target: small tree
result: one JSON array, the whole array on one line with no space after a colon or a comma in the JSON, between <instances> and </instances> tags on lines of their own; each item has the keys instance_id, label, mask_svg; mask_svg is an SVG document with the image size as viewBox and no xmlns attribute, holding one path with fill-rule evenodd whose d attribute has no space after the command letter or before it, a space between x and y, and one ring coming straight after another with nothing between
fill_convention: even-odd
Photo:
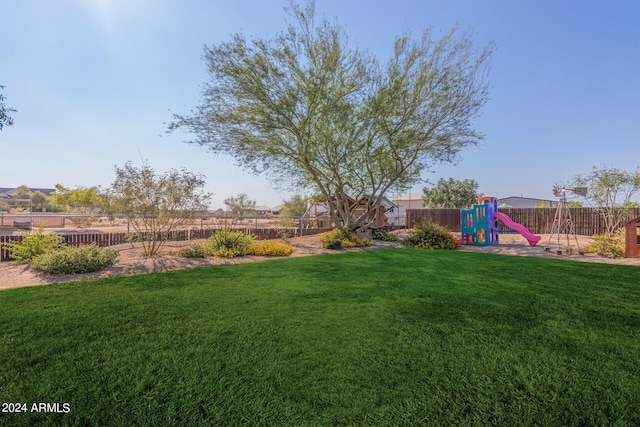
<instances>
[{"instance_id":1,"label":"small tree","mask_svg":"<svg viewBox=\"0 0 640 427\"><path fill-rule=\"evenodd\" d=\"M13 212L22 211L26 211L30 210L31 206L31 202L27 201L27 200L31 200L32 194L33 194L28 186L22 185L15 189L12 198L19 200L25 200L24 202L15 202L13 207L11 208Z\"/></svg>"},{"instance_id":2,"label":"small tree","mask_svg":"<svg viewBox=\"0 0 640 427\"><path fill-rule=\"evenodd\" d=\"M607 236L611 237L620 226L627 220L631 210L636 204L630 200L632 196L640 191L640 168L634 173L615 168L599 168L594 166L591 173L575 176L573 186L578 187L586 186L588 189L585 198L590 205L596 208L604 220Z\"/></svg>"},{"instance_id":3,"label":"small tree","mask_svg":"<svg viewBox=\"0 0 640 427\"><path fill-rule=\"evenodd\" d=\"M256 201L252 199L250 199L248 195L244 193L241 193L236 196L232 196L224 200L224 203L232 213L241 217L245 215L255 213Z\"/></svg>"},{"instance_id":4,"label":"small tree","mask_svg":"<svg viewBox=\"0 0 640 427\"><path fill-rule=\"evenodd\" d=\"M278 233L283 240L287 242L289 237L294 233L294 229L299 226L299 222L294 218L301 218L305 213L310 199L311 198L299 195L294 195L289 199L284 201L277 224Z\"/></svg>"},{"instance_id":5,"label":"small tree","mask_svg":"<svg viewBox=\"0 0 640 427\"><path fill-rule=\"evenodd\" d=\"M13 198L18 199L31 199L32 193L29 187L25 185L21 185L15 189L13 194Z\"/></svg>"},{"instance_id":6,"label":"small tree","mask_svg":"<svg viewBox=\"0 0 640 427\"><path fill-rule=\"evenodd\" d=\"M309 198L299 195L294 195L289 199L284 201L283 207L280 213L281 216L286 217L293 218L302 217L305 213L307 209L308 205Z\"/></svg>"},{"instance_id":7,"label":"small tree","mask_svg":"<svg viewBox=\"0 0 640 427\"><path fill-rule=\"evenodd\" d=\"M39 191L36 191L32 194L31 199L33 208L39 211L43 210L43 208L45 208L47 202L47 198L49 198L43 192Z\"/></svg>"},{"instance_id":8,"label":"small tree","mask_svg":"<svg viewBox=\"0 0 640 427\"><path fill-rule=\"evenodd\" d=\"M13 125L13 119L9 115L9 113L16 112L17 110L6 106L4 102L5 96L0 92L0 130L2 130L4 126L9 126ZM0 85L0 90L4 90L4 86Z\"/></svg>"},{"instance_id":9,"label":"small tree","mask_svg":"<svg viewBox=\"0 0 640 427\"><path fill-rule=\"evenodd\" d=\"M157 174L151 167L146 164L139 168L133 166L130 161L122 167L115 166L116 178L106 196L109 201L109 209L124 214L141 241L145 256L157 255L166 242L170 232L191 221L206 214L211 195L202 191L205 183L204 176L191 173L183 169L179 171L173 169L162 174Z\"/></svg>"},{"instance_id":10,"label":"small tree","mask_svg":"<svg viewBox=\"0 0 640 427\"><path fill-rule=\"evenodd\" d=\"M479 185L476 181L467 179L463 181L455 180L452 177L447 180L440 178L435 186L431 188L424 187L423 202L425 206L436 208L467 208L474 204L482 194L478 192Z\"/></svg>"}]
</instances>

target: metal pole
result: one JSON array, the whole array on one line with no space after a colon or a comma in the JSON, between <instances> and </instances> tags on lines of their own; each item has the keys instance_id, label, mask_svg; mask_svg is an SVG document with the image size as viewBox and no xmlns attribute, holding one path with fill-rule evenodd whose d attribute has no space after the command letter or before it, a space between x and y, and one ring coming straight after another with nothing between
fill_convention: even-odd
<instances>
[{"instance_id":1,"label":"metal pole","mask_svg":"<svg viewBox=\"0 0 640 427\"><path fill-rule=\"evenodd\" d=\"M560 238L561 230L563 229L562 224L562 222L564 217L562 211L566 198L566 193L564 189L562 191L562 196L560 200L560 205L558 209L559 209L558 226L557 235L558 233L557 240L557 251L560 251Z\"/></svg>"},{"instance_id":2,"label":"metal pole","mask_svg":"<svg viewBox=\"0 0 640 427\"><path fill-rule=\"evenodd\" d=\"M566 235L567 245L567 252L571 254L570 239L570 234L573 235L577 245L578 251L581 251L570 211L567 205L566 189L562 188L559 194L559 203L557 207L553 225L551 230L551 234L549 238L549 244L553 237L557 234L556 238L557 244L556 250L559 255L562 252L560 244L562 232ZM562 212L564 208L566 212Z\"/></svg>"}]
</instances>

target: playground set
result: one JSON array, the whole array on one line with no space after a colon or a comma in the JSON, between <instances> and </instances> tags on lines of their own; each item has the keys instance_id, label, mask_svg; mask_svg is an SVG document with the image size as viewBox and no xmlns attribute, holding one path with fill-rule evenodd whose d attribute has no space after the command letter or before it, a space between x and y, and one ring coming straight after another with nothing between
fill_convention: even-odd
<instances>
[{"instance_id":1,"label":"playground set","mask_svg":"<svg viewBox=\"0 0 640 427\"><path fill-rule=\"evenodd\" d=\"M472 208L468 209L461 209L461 243L466 245L485 246L499 245L499 233L508 232L516 232L522 235L528 242L530 246L534 246L541 240L541 236L533 235L527 228L520 224L516 223L508 216L498 211L497 204L497 198L493 197L479 197L478 204L474 204ZM510 230L498 230L498 220L502 221Z\"/></svg>"}]
</instances>

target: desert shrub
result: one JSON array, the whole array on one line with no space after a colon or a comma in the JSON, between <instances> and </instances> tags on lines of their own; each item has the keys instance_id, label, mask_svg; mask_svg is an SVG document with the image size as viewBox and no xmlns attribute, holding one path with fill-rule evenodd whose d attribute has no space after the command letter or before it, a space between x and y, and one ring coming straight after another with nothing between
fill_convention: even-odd
<instances>
[{"instance_id":1,"label":"desert shrub","mask_svg":"<svg viewBox=\"0 0 640 427\"><path fill-rule=\"evenodd\" d=\"M323 243L323 247L327 249L340 249L344 246L342 246L342 241L338 239L325 239L325 240L321 242Z\"/></svg>"},{"instance_id":2,"label":"desert shrub","mask_svg":"<svg viewBox=\"0 0 640 427\"><path fill-rule=\"evenodd\" d=\"M356 247L361 247L369 245L370 241L359 237L346 227L342 228L337 228L321 234L319 238L322 243L324 248L329 249L351 248Z\"/></svg>"},{"instance_id":3,"label":"desert shrub","mask_svg":"<svg viewBox=\"0 0 640 427\"><path fill-rule=\"evenodd\" d=\"M246 255L246 250L251 244L253 240L253 236L247 235L241 231L237 231L227 228L222 228L214 234L208 239L207 245L211 255L221 257L234 257Z\"/></svg>"},{"instance_id":4,"label":"desert shrub","mask_svg":"<svg viewBox=\"0 0 640 427\"><path fill-rule=\"evenodd\" d=\"M409 236L403 242L405 246L415 248L440 249L454 249L458 248L460 244L456 240L452 233L446 228L434 223L423 223L415 226L415 230L411 232Z\"/></svg>"},{"instance_id":5,"label":"desert shrub","mask_svg":"<svg viewBox=\"0 0 640 427\"><path fill-rule=\"evenodd\" d=\"M292 246L285 243L272 241L262 241L260 242L253 242L246 250L246 255L271 256L287 256L291 254L293 250Z\"/></svg>"},{"instance_id":6,"label":"desert shrub","mask_svg":"<svg viewBox=\"0 0 640 427\"><path fill-rule=\"evenodd\" d=\"M604 234L591 236L592 243L584 249L584 253L594 253L601 256L612 258L623 258L625 254L625 229L619 229L618 231L610 235Z\"/></svg>"},{"instance_id":7,"label":"desert shrub","mask_svg":"<svg viewBox=\"0 0 640 427\"><path fill-rule=\"evenodd\" d=\"M23 238L21 242L9 242L3 243L3 247L9 250L11 258L19 262L31 262L35 257L65 246L64 239L60 236L52 234L44 235L44 226L41 226L38 230L31 234L26 232L22 234Z\"/></svg>"},{"instance_id":8,"label":"desert shrub","mask_svg":"<svg viewBox=\"0 0 640 427\"><path fill-rule=\"evenodd\" d=\"M375 240L390 241L397 241L398 237L394 234L391 233L386 230L382 229L378 229L373 232L372 238Z\"/></svg>"},{"instance_id":9,"label":"desert shrub","mask_svg":"<svg viewBox=\"0 0 640 427\"><path fill-rule=\"evenodd\" d=\"M345 248L363 247L369 245L371 241L364 239L360 238L354 235L352 238L342 240L342 247Z\"/></svg>"},{"instance_id":10,"label":"desert shrub","mask_svg":"<svg viewBox=\"0 0 640 427\"><path fill-rule=\"evenodd\" d=\"M113 265L118 255L117 251L101 249L94 244L76 247L67 247L39 255L32 260L31 265L35 268L42 271L53 274L70 274L94 272Z\"/></svg>"},{"instance_id":11,"label":"desert shrub","mask_svg":"<svg viewBox=\"0 0 640 427\"><path fill-rule=\"evenodd\" d=\"M203 258L211 255L211 249L207 243L197 243L192 246L180 249L175 253L179 256L189 258Z\"/></svg>"}]
</instances>

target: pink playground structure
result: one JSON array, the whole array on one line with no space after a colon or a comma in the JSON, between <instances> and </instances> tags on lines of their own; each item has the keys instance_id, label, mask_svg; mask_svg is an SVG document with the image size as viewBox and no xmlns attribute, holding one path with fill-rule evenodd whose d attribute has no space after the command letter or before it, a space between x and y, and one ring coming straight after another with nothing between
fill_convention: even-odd
<instances>
[{"instance_id":1,"label":"pink playground structure","mask_svg":"<svg viewBox=\"0 0 640 427\"><path fill-rule=\"evenodd\" d=\"M523 236L528 242L530 246L534 246L540 241L541 237L533 234L524 226L513 221L510 217L497 211L497 199L494 197L479 197L478 204L474 204L471 209L461 209L461 231L462 235L461 240L462 244L481 246L491 246L499 244L499 233L504 231L498 230L497 223L498 220L502 221L508 228L517 232Z\"/></svg>"}]
</instances>

